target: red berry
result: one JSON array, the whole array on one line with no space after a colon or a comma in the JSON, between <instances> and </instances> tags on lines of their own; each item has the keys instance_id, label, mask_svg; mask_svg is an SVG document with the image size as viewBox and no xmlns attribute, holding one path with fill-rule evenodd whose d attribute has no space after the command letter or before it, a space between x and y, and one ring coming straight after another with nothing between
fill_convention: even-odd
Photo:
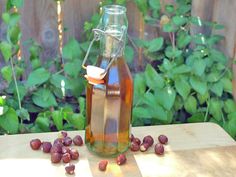
<instances>
[{"instance_id":1,"label":"red berry","mask_svg":"<svg viewBox=\"0 0 236 177\"><path fill-rule=\"evenodd\" d=\"M164 153L164 146L162 144L158 143L159 144L156 144L154 149L156 154L159 155L163 155Z\"/></svg>"},{"instance_id":2,"label":"red berry","mask_svg":"<svg viewBox=\"0 0 236 177\"><path fill-rule=\"evenodd\" d=\"M137 151L141 148L140 147L137 143L133 142L131 142L131 146L130 147L131 151Z\"/></svg>"},{"instance_id":3,"label":"red berry","mask_svg":"<svg viewBox=\"0 0 236 177\"><path fill-rule=\"evenodd\" d=\"M30 145L33 150L38 150L40 148L41 144L42 144L40 139L34 139L30 141Z\"/></svg>"},{"instance_id":4,"label":"red berry","mask_svg":"<svg viewBox=\"0 0 236 177\"><path fill-rule=\"evenodd\" d=\"M132 142L134 142L139 145L141 144L141 140L140 139L135 137Z\"/></svg>"},{"instance_id":5,"label":"red berry","mask_svg":"<svg viewBox=\"0 0 236 177\"><path fill-rule=\"evenodd\" d=\"M140 151L143 152L147 151L150 146L148 143L142 143L140 146Z\"/></svg>"},{"instance_id":6,"label":"red berry","mask_svg":"<svg viewBox=\"0 0 236 177\"><path fill-rule=\"evenodd\" d=\"M72 143L72 139L69 137L65 137L64 139L64 143L62 143L66 146L70 146Z\"/></svg>"},{"instance_id":7,"label":"red berry","mask_svg":"<svg viewBox=\"0 0 236 177\"><path fill-rule=\"evenodd\" d=\"M79 152L75 149L71 149L70 151L71 159L73 160L77 160L79 157Z\"/></svg>"},{"instance_id":8,"label":"red berry","mask_svg":"<svg viewBox=\"0 0 236 177\"><path fill-rule=\"evenodd\" d=\"M151 137L153 136L147 135L149 136L145 136L143 139L143 143L148 143L150 147L151 146L152 146L154 142L153 138Z\"/></svg>"},{"instance_id":9,"label":"red berry","mask_svg":"<svg viewBox=\"0 0 236 177\"><path fill-rule=\"evenodd\" d=\"M55 138L53 145L56 144L63 144L64 142L64 138L57 138L56 140Z\"/></svg>"},{"instance_id":10,"label":"red berry","mask_svg":"<svg viewBox=\"0 0 236 177\"><path fill-rule=\"evenodd\" d=\"M125 161L127 160L125 155L123 154L121 154L117 156L116 161L118 165L122 165L127 162Z\"/></svg>"},{"instance_id":11,"label":"red berry","mask_svg":"<svg viewBox=\"0 0 236 177\"><path fill-rule=\"evenodd\" d=\"M66 173L71 175L74 174L75 166L74 164L67 164L65 167L65 169Z\"/></svg>"},{"instance_id":12,"label":"red berry","mask_svg":"<svg viewBox=\"0 0 236 177\"><path fill-rule=\"evenodd\" d=\"M160 135L158 138L159 142L162 144L167 144L168 143L168 139L167 136L164 135Z\"/></svg>"},{"instance_id":13,"label":"red berry","mask_svg":"<svg viewBox=\"0 0 236 177\"><path fill-rule=\"evenodd\" d=\"M52 146L51 142L43 142L42 145L43 152L48 153L49 153L52 147Z\"/></svg>"},{"instance_id":14,"label":"red berry","mask_svg":"<svg viewBox=\"0 0 236 177\"><path fill-rule=\"evenodd\" d=\"M74 145L81 146L83 145L83 140L81 136L80 135L76 135L73 139L73 141Z\"/></svg>"},{"instance_id":15,"label":"red berry","mask_svg":"<svg viewBox=\"0 0 236 177\"><path fill-rule=\"evenodd\" d=\"M59 163L60 162L62 157L60 153L51 153L51 162L54 163Z\"/></svg>"},{"instance_id":16,"label":"red berry","mask_svg":"<svg viewBox=\"0 0 236 177\"><path fill-rule=\"evenodd\" d=\"M69 153L70 152L70 148L66 146L63 146L62 149L62 154Z\"/></svg>"},{"instance_id":17,"label":"red berry","mask_svg":"<svg viewBox=\"0 0 236 177\"><path fill-rule=\"evenodd\" d=\"M107 160L101 160L98 165L100 171L105 171L107 166L108 162Z\"/></svg>"},{"instance_id":18,"label":"red berry","mask_svg":"<svg viewBox=\"0 0 236 177\"><path fill-rule=\"evenodd\" d=\"M62 161L65 163L69 163L71 159L71 157L69 153L66 153L62 155Z\"/></svg>"},{"instance_id":19,"label":"red berry","mask_svg":"<svg viewBox=\"0 0 236 177\"><path fill-rule=\"evenodd\" d=\"M61 134L63 138L67 137L68 135L66 131L61 131Z\"/></svg>"},{"instance_id":20,"label":"red berry","mask_svg":"<svg viewBox=\"0 0 236 177\"><path fill-rule=\"evenodd\" d=\"M133 136L135 135L131 134L130 139L131 143L133 141L135 137Z\"/></svg>"},{"instance_id":21,"label":"red berry","mask_svg":"<svg viewBox=\"0 0 236 177\"><path fill-rule=\"evenodd\" d=\"M54 144L51 149L50 152L53 153L62 153L62 149L63 145L61 144Z\"/></svg>"}]
</instances>

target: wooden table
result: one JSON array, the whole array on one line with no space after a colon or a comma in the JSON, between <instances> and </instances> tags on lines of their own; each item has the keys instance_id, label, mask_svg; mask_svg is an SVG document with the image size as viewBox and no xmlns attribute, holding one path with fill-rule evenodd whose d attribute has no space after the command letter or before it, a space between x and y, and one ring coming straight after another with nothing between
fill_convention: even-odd
<instances>
[{"instance_id":1,"label":"wooden table","mask_svg":"<svg viewBox=\"0 0 236 177\"><path fill-rule=\"evenodd\" d=\"M153 146L146 153L136 152L127 152L127 163L122 166L116 165L114 158L110 158L108 167L106 172L102 172L98 170L97 164L102 158L89 153L86 146L79 147L80 159L74 162L76 166L75 175L71 176L86 177L107 177L105 176L114 177L162 177L166 176L175 177L190 177L194 176L203 177L231 177L236 175L236 143L222 128L215 124L211 123L196 123L194 124L166 125L162 126L138 127L132 129L132 133L136 136L141 138L149 134L156 137L161 134L167 135L169 139L169 143L165 147L166 153L161 157L154 154ZM26 177L61 177L66 176L63 163L55 165L50 162L50 155L46 154L41 151L32 151L29 145L30 140L34 138L39 138L44 141L53 141L58 135L58 133L42 133L38 134L12 135L0 136L0 177L15 177L19 176ZM84 136L84 131L72 131L67 133L72 137L78 134ZM158 142L156 138L154 143Z\"/></svg>"}]
</instances>

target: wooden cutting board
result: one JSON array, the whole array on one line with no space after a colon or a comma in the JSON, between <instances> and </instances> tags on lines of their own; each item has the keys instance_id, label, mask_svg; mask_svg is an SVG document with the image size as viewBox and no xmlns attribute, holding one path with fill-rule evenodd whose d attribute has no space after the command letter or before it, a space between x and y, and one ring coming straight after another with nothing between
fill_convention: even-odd
<instances>
[{"instance_id":1,"label":"wooden cutting board","mask_svg":"<svg viewBox=\"0 0 236 177\"><path fill-rule=\"evenodd\" d=\"M164 156L156 156L152 147L145 153L138 152L134 153L129 151L126 153L127 157L127 164L120 166L116 165L114 158L108 158L109 164L106 172L102 172L98 170L97 164L102 158L90 153L85 146L77 147L80 153L80 157L78 161L71 161L76 165L75 175L71 176L86 177L139 177L143 176L148 177L162 177L166 176L175 177L189 177L193 176L206 177L230 177L235 176L236 170L236 143L222 128L215 124L211 123L199 123L195 124L168 125L162 126L139 127L131 129L134 135L141 138L149 134L156 137L161 134L166 134L169 139L169 143L165 147L166 152ZM0 176L7 177L21 176L28 177L59 177L66 176L63 163L54 165L50 161L50 155L46 154L41 151L33 151L29 145L30 140L34 138L39 138L43 141L52 141L58 136L58 132L54 133L48 133L0 136ZM67 133L72 137L78 134L84 136L84 131L71 131ZM158 141L155 137L155 143Z\"/></svg>"}]
</instances>

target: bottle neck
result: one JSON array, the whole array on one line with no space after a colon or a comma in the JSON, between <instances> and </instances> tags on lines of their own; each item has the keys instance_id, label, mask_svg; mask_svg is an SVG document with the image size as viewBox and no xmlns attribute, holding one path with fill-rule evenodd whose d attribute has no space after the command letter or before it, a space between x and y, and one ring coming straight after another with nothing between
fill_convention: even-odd
<instances>
[{"instance_id":1,"label":"bottle neck","mask_svg":"<svg viewBox=\"0 0 236 177\"><path fill-rule=\"evenodd\" d=\"M128 25L126 14L126 8L118 5L107 5L109 6L105 6L103 10L103 14L100 22L99 27L101 29L105 32L105 34L101 36L100 43L100 51L102 56L106 58L111 58L115 56L119 57L123 55L124 53L124 47L123 45L120 51L120 41L116 39L120 39L125 42L126 38ZM119 51L119 53L116 52ZM111 34L109 35L106 34Z\"/></svg>"}]
</instances>

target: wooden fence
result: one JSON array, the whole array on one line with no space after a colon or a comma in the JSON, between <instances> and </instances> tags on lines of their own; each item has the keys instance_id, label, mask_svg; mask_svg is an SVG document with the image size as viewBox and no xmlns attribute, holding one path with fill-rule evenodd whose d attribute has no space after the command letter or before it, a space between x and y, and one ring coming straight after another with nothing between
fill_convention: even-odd
<instances>
[{"instance_id":1,"label":"wooden fence","mask_svg":"<svg viewBox=\"0 0 236 177\"><path fill-rule=\"evenodd\" d=\"M32 38L34 39L43 47L44 51L42 55L42 59L51 59L57 55L59 51L59 43L58 18L63 21L63 27L67 28L68 30L62 34L63 36L62 46L70 37L74 37L80 41L83 40L83 25L85 21L90 19L92 15L96 10L100 1L98 0L66 0L59 5L53 0L25 0L24 6L21 10L22 17L20 22L22 31L22 41ZM235 21L236 1L234 0L193 0L192 9L193 15L199 16L205 20L216 21L226 26L220 33L226 37L225 38L220 47L230 58L235 58L236 49L236 25ZM132 0L130 0L127 5L128 9L129 31L128 30L130 36L135 37L150 39L161 34L158 29L149 26L145 26L142 16L139 12ZM142 51L138 49L134 62L135 67L139 67L143 65ZM27 62L29 54L26 46L21 44L21 55ZM0 40L6 36L5 31L6 30L0 19ZM4 10L6 0L0 0L0 15ZM192 32L199 32L208 33L210 29L203 29L195 28ZM161 0L163 4L171 2L175 0ZM61 12L59 16L57 14L61 7Z\"/></svg>"}]
</instances>

